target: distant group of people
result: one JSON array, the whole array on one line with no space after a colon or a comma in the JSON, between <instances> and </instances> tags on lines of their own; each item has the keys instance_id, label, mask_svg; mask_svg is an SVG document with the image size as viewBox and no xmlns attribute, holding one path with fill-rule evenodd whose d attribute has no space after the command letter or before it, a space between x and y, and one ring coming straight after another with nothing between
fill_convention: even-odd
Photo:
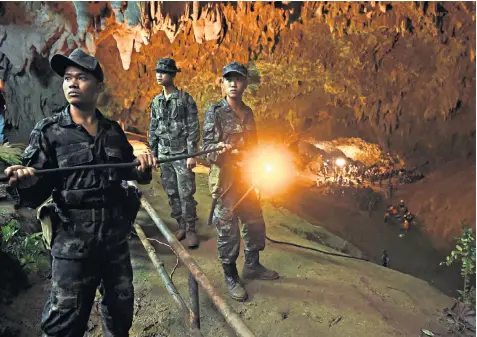
<instances>
[{"instance_id":1,"label":"distant group of people","mask_svg":"<svg viewBox=\"0 0 477 337\"><path fill-rule=\"evenodd\" d=\"M316 182L316 186L329 185L333 185L339 187L356 187L357 190L366 187L367 183L372 186L379 185L379 188L384 188L383 184L386 184L388 198L392 199L394 194L397 190L398 184L412 183L423 178L423 174L415 168L409 170L404 168L398 169L390 165L374 165L370 167L366 167L361 163L357 161L353 161L348 158L344 165L341 166L337 164L337 160L325 160L318 173L318 178ZM339 188L339 193L344 196L344 190ZM333 189L329 189L330 194L334 194Z\"/></svg>"},{"instance_id":2,"label":"distant group of people","mask_svg":"<svg viewBox=\"0 0 477 337\"><path fill-rule=\"evenodd\" d=\"M383 181L387 180L388 186L392 185L392 179L396 178L400 184L412 183L419 180L423 178L424 176L420 171L415 168L410 169L410 170L402 168L401 169L397 169L388 165L386 166L373 166L365 170L365 177L368 178L371 184L374 185L378 183L379 187L382 187Z\"/></svg>"},{"instance_id":3,"label":"distant group of people","mask_svg":"<svg viewBox=\"0 0 477 337\"><path fill-rule=\"evenodd\" d=\"M328 183L334 183L340 186L348 186L352 187L356 184L361 184L363 179L359 180L360 176L363 176L364 170L364 166L360 166L354 163L347 163L342 166L336 165L336 159L328 159L323 161L323 164L317 172L318 178L316 182L318 186Z\"/></svg>"},{"instance_id":4,"label":"distant group of people","mask_svg":"<svg viewBox=\"0 0 477 337\"><path fill-rule=\"evenodd\" d=\"M405 200L401 200L397 206L389 205L388 206L384 214L384 223L395 223L399 224L401 230L400 237L404 237L405 234L409 231L410 225L414 219L414 215L410 212L404 201Z\"/></svg>"}]
</instances>

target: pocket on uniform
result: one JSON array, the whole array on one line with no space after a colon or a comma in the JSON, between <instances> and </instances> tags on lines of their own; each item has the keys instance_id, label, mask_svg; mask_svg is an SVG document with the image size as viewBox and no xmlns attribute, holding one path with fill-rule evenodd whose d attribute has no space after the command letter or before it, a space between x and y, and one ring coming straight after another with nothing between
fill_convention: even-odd
<instances>
[{"instance_id":1,"label":"pocket on uniform","mask_svg":"<svg viewBox=\"0 0 477 337\"><path fill-rule=\"evenodd\" d=\"M223 237L230 236L231 232L231 223L229 222L227 222L216 217L213 217L212 222L212 224L216 229L220 237Z\"/></svg>"},{"instance_id":2,"label":"pocket on uniform","mask_svg":"<svg viewBox=\"0 0 477 337\"><path fill-rule=\"evenodd\" d=\"M79 302L79 295L75 293L65 292L61 290L56 289L52 291L50 301L51 299L51 305L52 309L63 310L68 310L72 309L76 310L78 306Z\"/></svg>"},{"instance_id":3,"label":"pocket on uniform","mask_svg":"<svg viewBox=\"0 0 477 337\"><path fill-rule=\"evenodd\" d=\"M123 153L120 148L105 147L105 151L108 158L108 161L115 163L118 163L123 162L124 157Z\"/></svg>"},{"instance_id":4,"label":"pocket on uniform","mask_svg":"<svg viewBox=\"0 0 477 337\"><path fill-rule=\"evenodd\" d=\"M244 130L241 125L237 124L225 124L224 126L223 124L223 129L224 133L228 139L231 144L241 145L243 143L244 135Z\"/></svg>"},{"instance_id":5,"label":"pocket on uniform","mask_svg":"<svg viewBox=\"0 0 477 337\"><path fill-rule=\"evenodd\" d=\"M59 167L64 167L79 166L87 164L93 162L93 155L92 151L88 142L83 142L59 147L56 149L57 161Z\"/></svg>"},{"instance_id":6,"label":"pocket on uniform","mask_svg":"<svg viewBox=\"0 0 477 337\"><path fill-rule=\"evenodd\" d=\"M241 134L245 131L244 130L241 125L234 123L225 123L222 127L225 133L230 135L235 134Z\"/></svg>"},{"instance_id":7,"label":"pocket on uniform","mask_svg":"<svg viewBox=\"0 0 477 337\"><path fill-rule=\"evenodd\" d=\"M218 198L222 192L222 190L220 186L220 168L216 165L212 165L209 172L208 182L209 184L209 190L213 198Z\"/></svg>"},{"instance_id":8,"label":"pocket on uniform","mask_svg":"<svg viewBox=\"0 0 477 337\"><path fill-rule=\"evenodd\" d=\"M184 115L183 109L185 109L181 106L175 106L171 113L171 118L175 120L179 120L178 119L182 122Z\"/></svg>"},{"instance_id":9,"label":"pocket on uniform","mask_svg":"<svg viewBox=\"0 0 477 337\"><path fill-rule=\"evenodd\" d=\"M77 320L79 305L79 295L73 292L65 292L59 289L52 287L51 294L49 300L43 314L41 328L46 335L53 336L59 336L67 333L67 329Z\"/></svg>"}]
</instances>

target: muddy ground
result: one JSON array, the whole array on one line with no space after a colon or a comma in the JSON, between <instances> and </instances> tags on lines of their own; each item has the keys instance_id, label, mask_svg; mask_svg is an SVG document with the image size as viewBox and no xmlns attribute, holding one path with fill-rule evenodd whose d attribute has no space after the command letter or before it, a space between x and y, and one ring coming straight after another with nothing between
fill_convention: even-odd
<instances>
[{"instance_id":1,"label":"muddy ground","mask_svg":"<svg viewBox=\"0 0 477 337\"><path fill-rule=\"evenodd\" d=\"M421 328L425 328L438 333L445 331L439 321L443 308L452 305L452 299L423 280L372 263L329 256L314 252L267 242L267 247L261 256L265 265L280 272L281 278L275 282L251 281L245 285L251 297L245 304L226 299L240 315L256 336L327 336L331 337L406 336L419 336ZM332 202L325 203L297 190L289 206L296 214L286 209L273 207L267 201L263 204L268 234L273 239L284 240L332 251L327 245L337 248L347 246L352 254L367 254L374 260L377 254L362 249L395 237L401 248L409 244L397 237L397 233L387 234L386 229L376 232L374 227L368 228L374 220L363 221L364 215L356 214L352 217ZM187 335L179 311L163 285L139 240L134 237L131 242L136 300L135 305L135 315L131 336L161 336L182 337ZM18 331L18 337L39 336L39 321L49 285L47 280L37 280L32 287L19 296L13 303L0 309L0 324L12 326ZM205 225L210 205L210 198L206 185L207 177L203 174L197 174L197 192L199 223L199 234L202 240L200 248L190 252L222 296L226 297L226 291L222 281L222 273L217 258L215 230ZM201 326L204 336L221 337L234 336L206 295L201 292ZM176 226L169 216L170 212L166 197L156 175L153 184L144 187L144 195L172 230ZM410 245L408 256L400 252L403 263L390 249L391 261L396 267L405 263L420 265L422 270L434 270L428 255ZM351 245L317 225L332 228L341 228L344 234L348 222L355 222L358 215L359 230L343 237L358 242L360 238L365 243ZM138 223L142 225L148 237L165 242L147 215L142 210L138 217ZM152 242L168 271L172 270L176 262L176 257L167 247ZM180 265L173 276L173 280L182 295L187 296L187 269ZM88 335L96 337L101 335L97 308L93 308ZM303 212L311 207L316 212L314 221L306 222L313 217ZM238 262L240 272L243 263L242 254ZM360 237L354 237L358 231L362 233ZM419 263L409 258L420 259L424 253Z\"/></svg>"}]
</instances>

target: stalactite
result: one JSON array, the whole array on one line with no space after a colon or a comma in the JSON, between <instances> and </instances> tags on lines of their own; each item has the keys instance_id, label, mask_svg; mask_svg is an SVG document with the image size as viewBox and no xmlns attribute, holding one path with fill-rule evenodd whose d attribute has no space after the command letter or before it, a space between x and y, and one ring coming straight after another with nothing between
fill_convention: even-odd
<instances>
[{"instance_id":1,"label":"stalactite","mask_svg":"<svg viewBox=\"0 0 477 337\"><path fill-rule=\"evenodd\" d=\"M137 1L128 1L127 9L124 13L127 23L129 27L133 27L140 24L140 15L141 15L139 7Z\"/></svg>"},{"instance_id":2,"label":"stalactite","mask_svg":"<svg viewBox=\"0 0 477 337\"><path fill-rule=\"evenodd\" d=\"M122 1L110 1L111 7L115 15L116 21L118 23L122 24L124 21L124 16L122 10Z\"/></svg>"},{"instance_id":3,"label":"stalactite","mask_svg":"<svg viewBox=\"0 0 477 337\"><path fill-rule=\"evenodd\" d=\"M76 14L78 27L78 31L83 37L86 32L88 28L89 21L89 17L88 8L89 3L84 1L73 1L76 10Z\"/></svg>"}]
</instances>

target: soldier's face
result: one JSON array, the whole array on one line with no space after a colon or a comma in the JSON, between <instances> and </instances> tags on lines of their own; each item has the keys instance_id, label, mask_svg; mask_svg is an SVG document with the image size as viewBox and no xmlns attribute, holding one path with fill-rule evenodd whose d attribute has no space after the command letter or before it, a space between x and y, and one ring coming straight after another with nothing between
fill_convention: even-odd
<instances>
[{"instance_id":1,"label":"soldier's face","mask_svg":"<svg viewBox=\"0 0 477 337\"><path fill-rule=\"evenodd\" d=\"M228 97L233 98L237 98L242 97L243 93L247 86L247 81L246 77L235 73L226 75L223 79L222 86L225 93Z\"/></svg>"},{"instance_id":2,"label":"soldier's face","mask_svg":"<svg viewBox=\"0 0 477 337\"><path fill-rule=\"evenodd\" d=\"M164 86L172 85L173 83L173 81L174 75L170 73L160 72L156 72L156 79L158 84Z\"/></svg>"},{"instance_id":3,"label":"soldier's face","mask_svg":"<svg viewBox=\"0 0 477 337\"><path fill-rule=\"evenodd\" d=\"M65 71L63 85L64 96L71 105L92 105L96 104L99 95L103 88L103 83L99 82L91 73L85 71L78 67L70 66Z\"/></svg>"}]
</instances>

